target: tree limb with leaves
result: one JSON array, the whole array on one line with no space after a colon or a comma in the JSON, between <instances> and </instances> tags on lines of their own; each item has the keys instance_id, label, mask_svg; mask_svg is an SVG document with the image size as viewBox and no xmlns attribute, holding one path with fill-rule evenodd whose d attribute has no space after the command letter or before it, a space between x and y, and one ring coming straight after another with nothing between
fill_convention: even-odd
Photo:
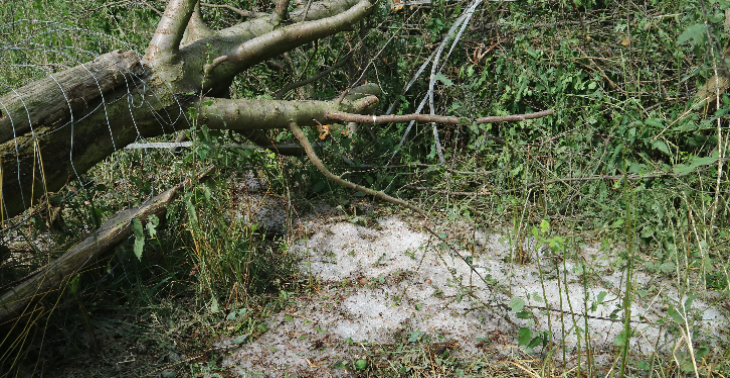
<instances>
[{"instance_id":1,"label":"tree limb with leaves","mask_svg":"<svg viewBox=\"0 0 730 378\"><path fill-rule=\"evenodd\" d=\"M304 9L289 11L289 1L278 1L272 14L256 13L248 20L218 31L205 25L198 0L170 0L143 57L133 51L115 50L93 60L57 73L48 73L46 77L9 92L0 98L0 164L2 205L0 209L0 218L5 220L37 205L44 195L57 190L121 148L141 137L147 138L186 129L195 124L204 124L213 129L228 129L255 136L258 129L289 128L292 123L301 127L336 121L375 122L415 120L433 122L460 123L464 119L431 115L404 115L387 118L372 117L378 110L380 89L375 84L350 89L350 95L331 101L294 101L227 98L235 76L260 63L303 45L342 32L352 30L372 13L374 6L369 0L328 0L311 3ZM521 120L552 114L548 111L529 115L520 115L487 120L493 122Z\"/></svg>"}]
</instances>

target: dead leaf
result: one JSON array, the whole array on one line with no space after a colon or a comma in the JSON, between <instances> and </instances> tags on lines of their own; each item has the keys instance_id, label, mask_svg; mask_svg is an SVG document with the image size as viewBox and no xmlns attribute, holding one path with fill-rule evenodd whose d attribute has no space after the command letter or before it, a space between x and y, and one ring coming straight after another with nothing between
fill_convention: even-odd
<instances>
[{"instance_id":1,"label":"dead leaf","mask_svg":"<svg viewBox=\"0 0 730 378\"><path fill-rule=\"evenodd\" d=\"M324 140L327 136L329 133L329 125L327 124L323 125L318 125L317 127L320 134L319 133L319 138L320 140Z\"/></svg>"},{"instance_id":2,"label":"dead leaf","mask_svg":"<svg viewBox=\"0 0 730 378\"><path fill-rule=\"evenodd\" d=\"M305 359L307 363L308 363L310 367L314 367L315 368L320 367L326 364L324 363L317 365L314 364L307 358Z\"/></svg>"}]
</instances>

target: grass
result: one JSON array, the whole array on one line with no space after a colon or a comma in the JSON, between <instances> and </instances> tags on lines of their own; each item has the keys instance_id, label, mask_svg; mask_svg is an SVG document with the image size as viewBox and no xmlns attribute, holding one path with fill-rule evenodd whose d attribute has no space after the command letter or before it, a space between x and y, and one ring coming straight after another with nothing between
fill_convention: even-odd
<instances>
[{"instance_id":1,"label":"grass","mask_svg":"<svg viewBox=\"0 0 730 378\"><path fill-rule=\"evenodd\" d=\"M605 284L606 269L626 276L609 294L620 296L618 320L629 319L638 297L662 294L662 285L637 285L631 278L643 274L677 287L681 298L697 297L720 307L728 301L728 209L726 95L718 96L719 109L693 109L693 93L711 76L726 33L714 14L721 11L719 3L705 4L711 11L704 15L700 2L557 2L531 4L490 2L482 6L440 78L435 95L436 113L471 117L555 108L556 116L517 124L462 125L439 129L447 164L439 165L430 125L419 125L393 157L407 125L363 126L354 139L331 136L328 149L319 152L328 166L351 181L406 198L431 212L442 228L458 228L462 222L504 233L515 269L534 266L542 286L553 281L567 296L575 283L585 292ZM131 240L84 275L52 301L52 312L24 331L9 334L21 341L0 359L3 375L39 370L50 376L141 376L174 371L183 376L226 376L215 343L223 338L247 335L246 344L266 332L267 320L290 305L290 297L312 294L326 285L295 269L297 258L288 252L297 234L274 237L236 213L242 193L230 178L248 170L267 180L265 194L306 209L321 201L338 209L347 221L363 212L362 197L331 184L305 160L247 151L225 151L214 146L230 141L229 136L199 128L192 134L197 148L175 155L163 152L121 152L89 172L85 189L73 182L54 198L64 220L46 244L31 244L27 240L42 240L51 225L38 216L9 234L11 252L26 259L12 266L3 261L2 286L25 275L59 255L92 225L214 163L219 170L190 189L162 221L155 237L145 228L142 260L136 258ZM526 346L544 341L544 327L522 326L518 333L503 336L516 345L511 356L483 355L463 358L449 342L434 335L412 338L407 332L386 345L360 345L358 355L337 365L356 376L642 376L729 375L730 350L725 344L705 355L707 345L686 341L673 356L642 356L631 350L630 323L626 320L610 361L597 361L590 352L571 356L565 344L551 341L544 349ZM419 79L409 93L396 97L464 6L441 2L386 15L379 10L376 28L331 39L319 46L307 46L267 65L260 65L235 80L233 97L268 97L292 78L308 77L336 61L340 47L361 43L353 62L319 83L288 93L285 98L335 98L356 70L374 62L366 77L387 89L382 102L401 101L395 112L412 113L428 88L428 80ZM76 26L105 32L104 45L82 32L69 32L67 37L43 42L54 47L83 46L94 54L119 45L116 36L142 52L158 17L148 6L109 7L98 1L98 10L81 14L88 5L36 1L0 11L3 19L53 19L59 13ZM576 336L580 347L590 350L591 328L578 315L591 312L590 298L581 309L564 302L548 318L548 328ZM0 69L6 81L19 84L38 73L31 68L9 68L8 64L69 60L68 56L47 55L45 46L31 54L7 58ZM666 309L666 326L687 340L696 336L691 320L699 316L683 300ZM584 244L601 242L608 269L578 254ZM711 41L699 37L678 43L681 34L708 20ZM445 249L478 250L472 239L448 234ZM218 8L208 18L220 27L236 20ZM3 32L14 39L43 30L37 25L25 31ZM287 131L269 133L276 142L292 139ZM240 5L264 11L269 5L252 2ZM582 271L576 283L565 274L570 269ZM512 298L519 292L494 282ZM507 303L513 319L520 302ZM502 146L489 136L508 142Z\"/></svg>"}]
</instances>

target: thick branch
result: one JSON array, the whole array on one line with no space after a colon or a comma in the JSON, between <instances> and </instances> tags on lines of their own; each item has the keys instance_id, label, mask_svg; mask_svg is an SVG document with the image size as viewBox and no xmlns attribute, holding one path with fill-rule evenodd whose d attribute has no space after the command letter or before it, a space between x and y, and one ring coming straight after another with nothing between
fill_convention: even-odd
<instances>
[{"instance_id":1,"label":"thick branch","mask_svg":"<svg viewBox=\"0 0 730 378\"><path fill-rule=\"evenodd\" d=\"M348 10L334 16L318 20L291 25L254 38L241 44L229 53L225 54L229 58L214 67L208 67L206 71L210 77L205 87L210 87L215 83L226 82L238 73L260 62L283 53L301 45L345 30L349 30L355 24L366 17L372 10L372 6L367 0L363 0Z\"/></svg>"},{"instance_id":2,"label":"thick branch","mask_svg":"<svg viewBox=\"0 0 730 378\"><path fill-rule=\"evenodd\" d=\"M51 74L47 77L17 89L0 98L0 143L5 143L34 130L38 133L44 133L63 125L68 121L77 120L87 112L94 109L89 106L102 98L105 92L120 86L131 86L134 77L143 74L144 69L136 54L131 51L114 51L99 57L93 61L69 69L57 74ZM0 147L0 156L3 151Z\"/></svg>"},{"instance_id":3,"label":"thick branch","mask_svg":"<svg viewBox=\"0 0 730 378\"><path fill-rule=\"evenodd\" d=\"M29 302L43 298L53 288L72 277L86 266L95 263L102 254L122 241L131 233L131 222L133 218L137 218L144 222L150 215L154 214L161 218L165 212L167 205L173 201L181 185L179 185L157 196L139 207L123 211L107 221L98 230L53 262L47 267L21 284L6 292L0 298L0 322L22 315Z\"/></svg>"},{"instance_id":4,"label":"thick branch","mask_svg":"<svg viewBox=\"0 0 730 378\"><path fill-rule=\"evenodd\" d=\"M200 4L196 3L193 13L188 24L183 43L183 46L188 45L198 40L211 37L215 35L215 31L209 28L204 22L202 14L200 10Z\"/></svg>"},{"instance_id":5,"label":"thick branch","mask_svg":"<svg viewBox=\"0 0 730 378\"><path fill-rule=\"evenodd\" d=\"M174 55L178 52L184 33L194 9L197 0L171 0L168 4L164 14L153 36L146 52L145 59L149 61L153 61L168 55Z\"/></svg>"},{"instance_id":6,"label":"thick branch","mask_svg":"<svg viewBox=\"0 0 730 378\"><path fill-rule=\"evenodd\" d=\"M278 0L276 4L277 4L272 14L272 22L279 23L285 20L288 16L288 8L290 1L288 0Z\"/></svg>"},{"instance_id":7,"label":"thick branch","mask_svg":"<svg viewBox=\"0 0 730 378\"><path fill-rule=\"evenodd\" d=\"M381 191L380 192L367 188L358 185L342 179L329 172L321 160L317 156L303 131L294 122L289 125L290 130L303 146L306 153L312 162L318 169L322 173L329 179L340 185L366 193L397 205L403 206L416 212L423 216L427 216L427 214L421 209L407 202L390 196Z\"/></svg>"},{"instance_id":8,"label":"thick branch","mask_svg":"<svg viewBox=\"0 0 730 378\"><path fill-rule=\"evenodd\" d=\"M334 102L320 101L285 101L259 100L206 98L202 101L209 104L201 107L199 111L200 117L199 121L214 129L229 129L241 132L258 129L287 128L292 121L304 126L316 126L317 121L326 123L326 114L330 112L338 112L345 111L351 113L371 112L373 105L377 104L377 97L369 96L353 101L344 101L338 105Z\"/></svg>"},{"instance_id":9,"label":"thick branch","mask_svg":"<svg viewBox=\"0 0 730 378\"><path fill-rule=\"evenodd\" d=\"M307 21L317 20L344 12L356 5L360 0L329 0L327 1L321 1L312 3L308 11L303 8L290 13L290 20L295 23L304 21L305 12Z\"/></svg>"},{"instance_id":10,"label":"thick branch","mask_svg":"<svg viewBox=\"0 0 730 378\"><path fill-rule=\"evenodd\" d=\"M272 22L267 13L254 13L255 19L243 22L222 30L215 32L222 39L207 41L205 42L220 48L224 48L226 46L219 46L220 43L230 43L237 42L233 48L246 41L273 31L277 24ZM359 0L328 0L314 3L311 7L317 11L312 10L306 18L311 21L333 16L346 11L358 3ZM304 10L297 10L289 14L290 21L299 22L303 17ZM229 50L222 50L222 54L228 54Z\"/></svg>"}]
</instances>

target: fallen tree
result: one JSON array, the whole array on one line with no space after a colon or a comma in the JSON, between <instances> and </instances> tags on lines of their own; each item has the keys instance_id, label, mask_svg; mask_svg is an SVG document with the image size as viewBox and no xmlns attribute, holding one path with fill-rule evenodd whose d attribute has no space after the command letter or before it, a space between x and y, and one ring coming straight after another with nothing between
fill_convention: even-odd
<instances>
[{"instance_id":1,"label":"fallen tree","mask_svg":"<svg viewBox=\"0 0 730 378\"><path fill-rule=\"evenodd\" d=\"M204 124L213 129L237 130L259 144L267 142L257 130L295 126L310 126L338 121L382 123L411 120L446 123L463 122L459 118L422 115L379 117L362 115L374 113L377 108L379 89L375 85L356 88L334 101L299 101L228 99L229 88L236 75L261 62L302 45L342 31L350 30L372 13L373 5L367 0L325 0L288 14L288 0L281 0L272 14L253 14L254 18L222 30L211 30L204 23L197 0L171 0L143 57L132 51L112 51L92 61L46 77L0 96L0 192L1 200L0 217L3 221L35 206L41 197L58 189L119 149L141 137L147 138L188 128L194 124ZM514 121L545 116L548 112L476 120L480 122ZM194 108L195 119L186 116L186 110Z\"/></svg>"}]
</instances>

